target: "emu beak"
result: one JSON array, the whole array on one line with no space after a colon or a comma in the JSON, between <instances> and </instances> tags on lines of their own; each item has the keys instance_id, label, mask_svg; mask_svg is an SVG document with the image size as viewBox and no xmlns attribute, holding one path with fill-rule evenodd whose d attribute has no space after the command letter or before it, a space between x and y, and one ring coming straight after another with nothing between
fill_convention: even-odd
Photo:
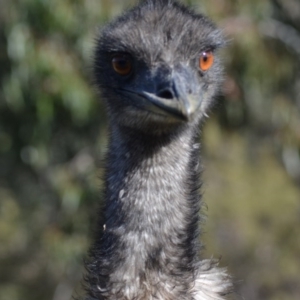
<instances>
[{"instance_id":1,"label":"emu beak","mask_svg":"<svg viewBox=\"0 0 300 300\"><path fill-rule=\"evenodd\" d=\"M158 83L156 84L161 88L153 93L144 91L140 95L148 100L144 105L145 109L146 109L155 113L161 114L178 119L184 121L189 121L200 106L201 100L199 97L199 93L195 92L199 90L199 84L192 73L188 70L184 69L179 72L174 72L171 79L162 83L161 82L162 80L157 79Z\"/></svg>"},{"instance_id":2,"label":"emu beak","mask_svg":"<svg viewBox=\"0 0 300 300\"><path fill-rule=\"evenodd\" d=\"M148 109L148 110L152 112L174 117L180 119L184 121L188 121L193 115L199 106L200 102L194 95L182 95L173 99L167 99L160 97L156 96L155 94L144 92L143 95L150 102L144 106Z\"/></svg>"}]
</instances>

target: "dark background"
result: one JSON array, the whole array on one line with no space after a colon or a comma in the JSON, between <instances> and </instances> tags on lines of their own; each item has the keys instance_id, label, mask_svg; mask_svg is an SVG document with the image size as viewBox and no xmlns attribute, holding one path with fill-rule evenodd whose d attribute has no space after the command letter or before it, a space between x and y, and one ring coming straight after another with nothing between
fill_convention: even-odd
<instances>
[{"instance_id":1,"label":"dark background","mask_svg":"<svg viewBox=\"0 0 300 300\"><path fill-rule=\"evenodd\" d=\"M91 0L42 0L6 1L0 0L0 242L0 300L67 300L80 293L83 259L90 242L97 204L101 199L101 159L106 149L106 120L103 108L91 83L92 51L96 29L136 1ZM230 43L223 53L227 73L220 104L203 129L204 188L205 212L208 217L204 229L205 251L202 257L222 257L221 265L228 267L238 285L238 292L242 299L257 300L295 300L300 298L300 62L300 2L296 0L198 0L186 2L212 17L224 31Z\"/></svg>"}]
</instances>

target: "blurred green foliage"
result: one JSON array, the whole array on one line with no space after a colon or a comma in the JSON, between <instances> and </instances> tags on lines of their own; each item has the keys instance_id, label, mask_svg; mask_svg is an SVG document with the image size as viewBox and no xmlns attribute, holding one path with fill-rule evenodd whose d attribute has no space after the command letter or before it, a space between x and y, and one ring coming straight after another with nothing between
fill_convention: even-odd
<instances>
[{"instance_id":1,"label":"blurred green foliage","mask_svg":"<svg viewBox=\"0 0 300 300\"><path fill-rule=\"evenodd\" d=\"M101 200L101 160L106 149L106 124L105 113L92 82L91 75L92 54L97 28L136 2L111 0L82 0L52 1L40 0L6 1L0 0L0 206L0 300L53 300L66 300L80 292L83 260L89 244L98 204ZM208 248L203 255L207 256L211 253L223 256L221 264L230 266L230 271L237 280L237 293L246 299L294 300L300 297L300 92L300 3L296 0L259 0L231 1L219 0L203 1L184 1L212 17L224 30L229 42L224 54L226 73L223 92L218 109L204 129L203 144L205 171L204 197L208 207L204 238Z\"/></svg>"}]
</instances>

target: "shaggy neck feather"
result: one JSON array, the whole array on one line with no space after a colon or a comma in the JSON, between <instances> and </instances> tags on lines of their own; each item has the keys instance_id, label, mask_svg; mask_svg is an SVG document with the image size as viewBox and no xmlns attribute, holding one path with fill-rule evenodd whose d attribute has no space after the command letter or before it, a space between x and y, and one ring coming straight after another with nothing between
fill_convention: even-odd
<instances>
[{"instance_id":1,"label":"shaggy neck feather","mask_svg":"<svg viewBox=\"0 0 300 300\"><path fill-rule=\"evenodd\" d=\"M107 162L106 187L105 196L106 200L105 219L105 231L102 238L102 244L112 251L112 255L118 256L118 260L115 264L109 279L118 282L135 280L140 277L147 277L147 272L163 272L167 275L181 274L185 271L191 275L198 250L198 231L197 227L200 203L198 194L199 180L199 164L197 159L199 145L195 143L196 135L192 128L188 128L175 135L162 137L150 137L114 127L111 134L110 149Z\"/></svg>"}]
</instances>

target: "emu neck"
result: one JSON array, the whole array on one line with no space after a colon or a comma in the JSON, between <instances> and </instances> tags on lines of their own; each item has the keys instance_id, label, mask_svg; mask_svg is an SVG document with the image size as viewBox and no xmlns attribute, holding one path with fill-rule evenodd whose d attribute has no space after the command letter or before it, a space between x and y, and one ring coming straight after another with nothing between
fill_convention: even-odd
<instances>
[{"instance_id":1,"label":"emu neck","mask_svg":"<svg viewBox=\"0 0 300 300\"><path fill-rule=\"evenodd\" d=\"M114 127L112 131L108 158L106 200L104 240L115 241L110 243L109 248L122 253L119 267L124 269L124 275L134 277L141 274L141 270L158 268L161 272L175 272L184 269L188 270L192 266L198 250L198 232L197 228L200 200L198 195L199 179L199 166L198 157L199 145L195 143L196 137L195 129L187 128L180 133L162 137L149 136ZM118 276L123 273L119 269Z\"/></svg>"}]
</instances>

